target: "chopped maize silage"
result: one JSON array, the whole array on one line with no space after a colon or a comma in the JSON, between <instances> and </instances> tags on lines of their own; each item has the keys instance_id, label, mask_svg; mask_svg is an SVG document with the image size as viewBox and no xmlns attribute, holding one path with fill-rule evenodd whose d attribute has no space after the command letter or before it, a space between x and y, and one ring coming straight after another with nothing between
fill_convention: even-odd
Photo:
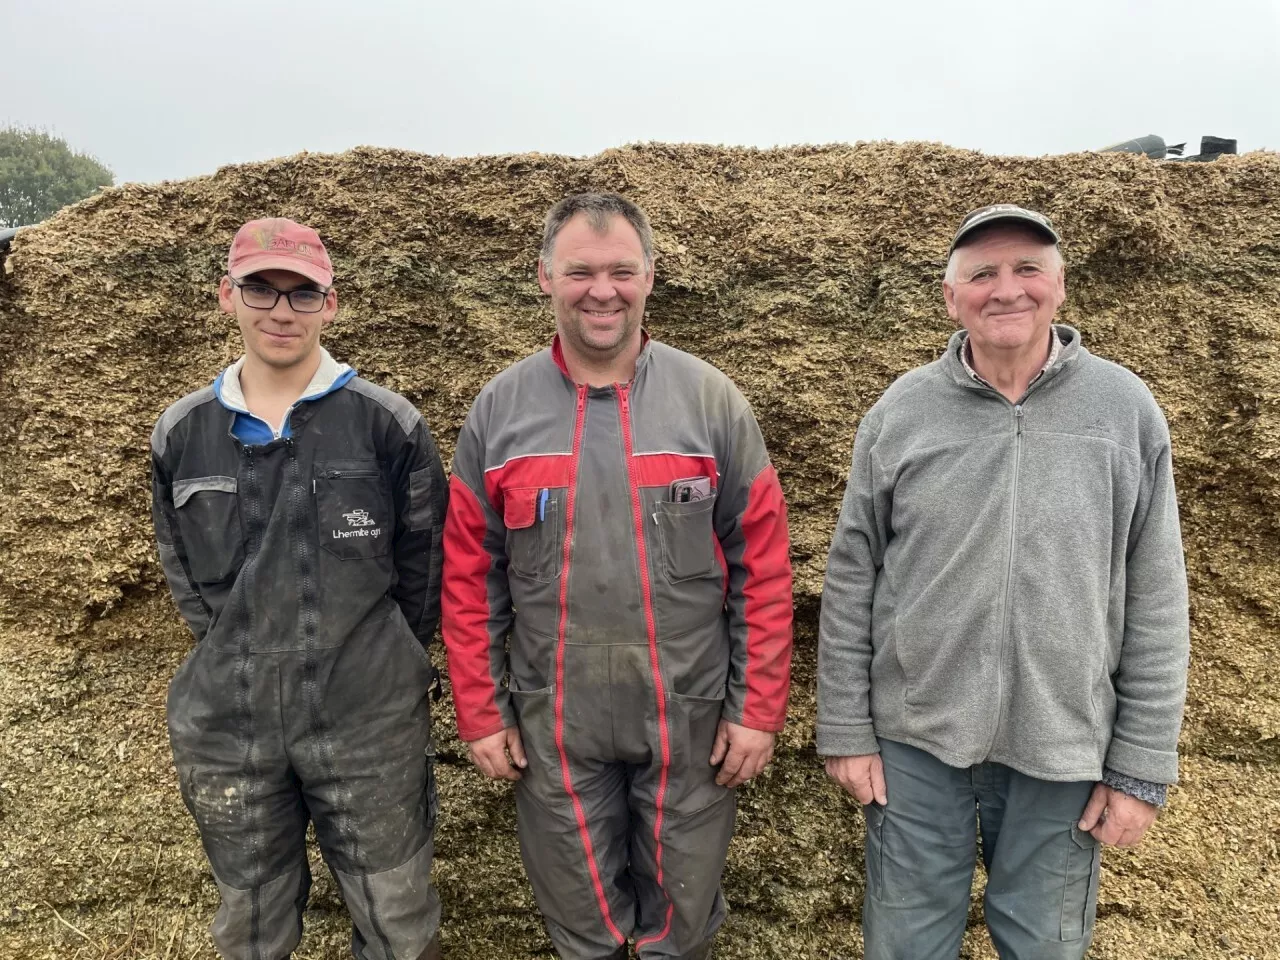
<instances>
[{"instance_id":1,"label":"chopped maize silage","mask_svg":"<svg viewBox=\"0 0 1280 960\"><path fill-rule=\"evenodd\" d=\"M896 375L937 355L951 330L938 289L951 230L967 208L1003 199L1050 214L1066 237L1068 300L1060 319L1079 327L1090 350L1129 366L1149 383L1170 418L1192 591L1193 661L1183 752L1184 781L1148 840L1135 851L1106 853L1094 957L1280 957L1280 250L1280 155L1258 153L1202 165L1158 164L1136 156L1087 154L1035 159L990 157L928 144L867 144L763 151L649 144L582 159L532 155L453 160L375 148L232 167L196 180L112 189L18 235L0 278L0 879L0 957L212 957L206 932L216 895L170 769L163 723L164 686L191 643L168 598L150 540L147 477L149 427L168 402L204 384L237 353L235 324L217 311L215 293L231 234L247 218L283 214L316 226L336 260L341 311L326 344L365 376L410 398L426 415L447 457L472 397L492 374L547 342L553 325L533 274L542 213L566 192L618 189L644 205L654 222L659 259L647 326L656 337L710 360L736 379L755 407L788 496L796 570L797 646L791 720L772 770L742 793L740 823L725 883L733 912L720 940L723 958L859 957L861 814L825 782L812 746L815 631L822 572L858 418ZM445 701L436 711L443 799L436 874L445 901L445 946L454 958L550 956L517 858L510 793L468 769ZM300 957L342 957L346 926L331 883L318 883ZM968 956L991 956L975 901Z\"/></svg>"}]
</instances>

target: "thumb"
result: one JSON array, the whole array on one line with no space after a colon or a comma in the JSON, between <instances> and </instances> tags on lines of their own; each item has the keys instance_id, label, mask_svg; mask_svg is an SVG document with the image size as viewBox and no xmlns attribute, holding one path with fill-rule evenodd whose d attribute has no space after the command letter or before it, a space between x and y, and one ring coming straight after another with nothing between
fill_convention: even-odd
<instances>
[{"instance_id":1,"label":"thumb","mask_svg":"<svg viewBox=\"0 0 1280 960\"><path fill-rule=\"evenodd\" d=\"M887 806L887 790L882 760L877 755L872 762L870 772L870 778L874 801L882 806Z\"/></svg>"},{"instance_id":2,"label":"thumb","mask_svg":"<svg viewBox=\"0 0 1280 960\"><path fill-rule=\"evenodd\" d=\"M1096 784L1078 823L1078 828L1083 831L1091 831L1098 822L1107 805L1108 799L1108 791L1103 783Z\"/></svg>"},{"instance_id":3,"label":"thumb","mask_svg":"<svg viewBox=\"0 0 1280 960\"><path fill-rule=\"evenodd\" d=\"M515 766L522 769L527 767L527 759L523 747L522 741L518 727L513 727L508 730L507 737L507 749Z\"/></svg>"},{"instance_id":4,"label":"thumb","mask_svg":"<svg viewBox=\"0 0 1280 960\"><path fill-rule=\"evenodd\" d=\"M709 761L710 765L718 765L723 761L728 749L729 743L728 727L725 721L721 720L718 726L712 752Z\"/></svg>"}]
</instances>

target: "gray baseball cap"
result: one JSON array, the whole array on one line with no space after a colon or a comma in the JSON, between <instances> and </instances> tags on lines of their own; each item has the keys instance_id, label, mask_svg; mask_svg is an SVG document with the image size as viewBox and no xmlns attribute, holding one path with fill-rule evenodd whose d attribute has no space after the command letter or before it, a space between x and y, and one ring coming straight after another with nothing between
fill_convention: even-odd
<instances>
[{"instance_id":1,"label":"gray baseball cap","mask_svg":"<svg viewBox=\"0 0 1280 960\"><path fill-rule=\"evenodd\" d=\"M1013 222L1026 224L1041 232L1056 245L1062 240L1049 218L1037 212L1011 204L994 204L976 209L968 213L961 222L954 236L948 251L948 257L965 237L982 227L999 222Z\"/></svg>"}]
</instances>

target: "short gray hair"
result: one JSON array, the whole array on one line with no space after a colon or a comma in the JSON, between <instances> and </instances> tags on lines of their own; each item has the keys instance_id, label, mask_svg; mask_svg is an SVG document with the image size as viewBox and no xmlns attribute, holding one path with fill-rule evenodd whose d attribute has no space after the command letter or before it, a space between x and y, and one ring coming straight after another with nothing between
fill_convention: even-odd
<instances>
[{"instance_id":1,"label":"short gray hair","mask_svg":"<svg viewBox=\"0 0 1280 960\"><path fill-rule=\"evenodd\" d=\"M651 271L654 260L653 237L649 220L641 208L621 195L613 193L582 193L564 198L554 205L546 216L540 258L546 270L550 274L555 241L559 232L578 213L585 215L592 230L602 233L608 230L610 217L621 216L636 230L640 240L646 269Z\"/></svg>"}]
</instances>

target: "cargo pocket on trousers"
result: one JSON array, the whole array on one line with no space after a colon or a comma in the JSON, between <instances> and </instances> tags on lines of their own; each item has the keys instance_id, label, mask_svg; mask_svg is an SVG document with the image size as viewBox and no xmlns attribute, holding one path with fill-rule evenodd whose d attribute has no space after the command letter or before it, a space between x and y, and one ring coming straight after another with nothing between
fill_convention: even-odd
<instances>
[{"instance_id":1,"label":"cargo pocket on trousers","mask_svg":"<svg viewBox=\"0 0 1280 960\"><path fill-rule=\"evenodd\" d=\"M231 576L243 563L244 553L236 478L222 475L174 481L172 492L178 525L193 580L199 583L221 582Z\"/></svg>"},{"instance_id":2,"label":"cargo pocket on trousers","mask_svg":"<svg viewBox=\"0 0 1280 960\"><path fill-rule=\"evenodd\" d=\"M698 697L671 692L668 696L670 734L672 742L672 765L675 775L669 781L668 807L673 815L689 817L724 799L733 789L715 783L721 767L711 765L710 759L724 706L724 698Z\"/></svg>"},{"instance_id":3,"label":"cargo pocket on trousers","mask_svg":"<svg viewBox=\"0 0 1280 960\"><path fill-rule=\"evenodd\" d=\"M1061 920L1061 941L1079 940L1092 929L1096 913L1096 901L1100 862L1100 847L1097 840L1089 833L1072 824L1068 843Z\"/></svg>"},{"instance_id":4,"label":"cargo pocket on trousers","mask_svg":"<svg viewBox=\"0 0 1280 960\"><path fill-rule=\"evenodd\" d=\"M862 806L866 823L866 833L864 853L866 882L866 895L883 903L883 888L884 882L883 869L884 827L885 816L883 807L874 803Z\"/></svg>"},{"instance_id":5,"label":"cargo pocket on trousers","mask_svg":"<svg viewBox=\"0 0 1280 960\"><path fill-rule=\"evenodd\" d=\"M374 460L322 461L316 464L313 483L316 497L320 544L326 551L342 560L370 559L390 553L394 526L386 483L379 462Z\"/></svg>"},{"instance_id":6,"label":"cargo pocket on trousers","mask_svg":"<svg viewBox=\"0 0 1280 960\"><path fill-rule=\"evenodd\" d=\"M426 797L426 823L428 834L432 833L438 818L439 805L435 766L436 762L436 751L433 738L427 747L425 759Z\"/></svg>"},{"instance_id":7,"label":"cargo pocket on trousers","mask_svg":"<svg viewBox=\"0 0 1280 960\"><path fill-rule=\"evenodd\" d=\"M569 801L560 773L560 758L555 742L554 685L530 691L518 690L512 677L507 684L528 764L519 783L546 806Z\"/></svg>"},{"instance_id":8,"label":"cargo pocket on trousers","mask_svg":"<svg viewBox=\"0 0 1280 960\"><path fill-rule=\"evenodd\" d=\"M507 549L510 571L523 578L546 582L555 580L560 574L562 543L562 512L558 493L548 491L545 500L542 495L543 488L527 487L504 490L503 518L507 533Z\"/></svg>"},{"instance_id":9,"label":"cargo pocket on trousers","mask_svg":"<svg viewBox=\"0 0 1280 960\"><path fill-rule=\"evenodd\" d=\"M664 572L672 583L708 576L719 572L715 552L715 535L713 523L714 498L706 498L689 502L658 501L655 505L655 516L661 541Z\"/></svg>"}]
</instances>

